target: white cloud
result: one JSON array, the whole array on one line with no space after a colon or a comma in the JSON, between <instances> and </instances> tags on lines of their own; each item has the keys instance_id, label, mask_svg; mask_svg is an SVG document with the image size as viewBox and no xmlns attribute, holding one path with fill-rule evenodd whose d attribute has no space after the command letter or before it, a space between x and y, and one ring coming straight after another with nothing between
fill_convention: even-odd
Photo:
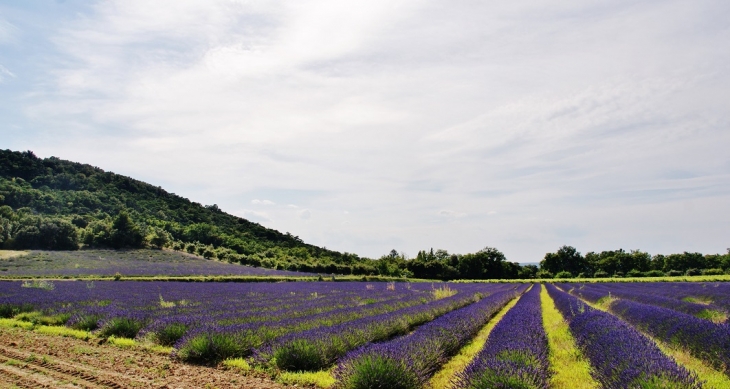
<instances>
[{"instance_id":1,"label":"white cloud","mask_svg":"<svg viewBox=\"0 0 730 389\"><path fill-rule=\"evenodd\" d=\"M305 220L310 219L311 215L311 211L307 209L304 209L297 212L300 218Z\"/></svg>"},{"instance_id":2,"label":"white cloud","mask_svg":"<svg viewBox=\"0 0 730 389\"><path fill-rule=\"evenodd\" d=\"M17 76L14 74L4 66L0 65L0 83L4 82L8 77L13 78Z\"/></svg>"},{"instance_id":3,"label":"white cloud","mask_svg":"<svg viewBox=\"0 0 730 389\"><path fill-rule=\"evenodd\" d=\"M605 4L574 0L546 6L532 1L465 3L374 1L355 6L335 1L163 1L119 0L95 3L91 12L80 13L52 38L61 58L37 77L43 79L25 99L24 112L35 127L54 130L25 131L23 143L43 156L57 155L140 178L200 202L221 204L222 209L265 208L266 213L246 209L238 214L327 247L376 257L394 248L413 253L428 246L466 253L490 245L504 250L510 259L530 261L563 244L600 246L603 235L612 244L668 250L684 245L702 245L702 252L725 249L717 234L678 233L684 219L720 230L727 228L712 215L730 212L730 206L715 201L729 194L730 103L727 99L730 30L725 27L729 4L711 0ZM696 201L695 216L675 211L688 201ZM647 228L618 228L623 224Z\"/></svg>"},{"instance_id":4,"label":"white cloud","mask_svg":"<svg viewBox=\"0 0 730 389\"><path fill-rule=\"evenodd\" d=\"M275 205L276 203L272 201L264 199L264 200L255 199L251 201L252 204L257 205Z\"/></svg>"}]
</instances>

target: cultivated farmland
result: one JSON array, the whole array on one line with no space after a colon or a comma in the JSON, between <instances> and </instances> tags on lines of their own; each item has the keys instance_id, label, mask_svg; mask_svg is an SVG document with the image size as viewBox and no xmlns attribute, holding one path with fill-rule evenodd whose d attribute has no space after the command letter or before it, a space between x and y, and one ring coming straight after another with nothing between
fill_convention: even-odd
<instances>
[{"instance_id":1,"label":"cultivated farmland","mask_svg":"<svg viewBox=\"0 0 730 389\"><path fill-rule=\"evenodd\" d=\"M207 379L218 387L274 387L285 385L355 388L724 388L730 387L730 327L727 322L730 294L728 283L651 283L563 284L351 282L214 283L25 280L0 282L0 322L3 343L0 349L0 376L20 387L52 386L75 379L88 387L115 387L154 386L195 387ZM142 362L144 369L130 363L126 367L108 362L116 356ZM67 352L74 349L86 350L75 355ZM61 352L52 345L65 344Z\"/></svg>"}]
</instances>

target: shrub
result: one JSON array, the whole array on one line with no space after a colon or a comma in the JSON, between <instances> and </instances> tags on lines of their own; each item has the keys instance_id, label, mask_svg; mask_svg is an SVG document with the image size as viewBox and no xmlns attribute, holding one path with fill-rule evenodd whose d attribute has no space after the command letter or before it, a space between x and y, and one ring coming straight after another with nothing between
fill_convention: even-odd
<instances>
[{"instance_id":1,"label":"shrub","mask_svg":"<svg viewBox=\"0 0 730 389\"><path fill-rule=\"evenodd\" d=\"M26 312L30 312L34 310L32 304L23 304L19 305L15 304L0 304L0 318L11 318L16 315L22 313Z\"/></svg>"},{"instance_id":2,"label":"shrub","mask_svg":"<svg viewBox=\"0 0 730 389\"><path fill-rule=\"evenodd\" d=\"M622 272L620 271L618 271L614 273L613 277L616 278L623 278L625 274Z\"/></svg>"},{"instance_id":3,"label":"shrub","mask_svg":"<svg viewBox=\"0 0 730 389\"><path fill-rule=\"evenodd\" d=\"M114 280L117 281L121 280L122 276L121 273L117 272L114 275Z\"/></svg>"},{"instance_id":4,"label":"shrub","mask_svg":"<svg viewBox=\"0 0 730 389\"><path fill-rule=\"evenodd\" d=\"M595 278L605 278L609 277L609 274L606 272L602 270L599 270L595 272L594 275Z\"/></svg>"},{"instance_id":5,"label":"shrub","mask_svg":"<svg viewBox=\"0 0 730 389\"><path fill-rule=\"evenodd\" d=\"M700 270L695 268L691 268L691 269L686 270L685 275L690 276L694 276L701 275L701 271Z\"/></svg>"},{"instance_id":6,"label":"shrub","mask_svg":"<svg viewBox=\"0 0 730 389\"><path fill-rule=\"evenodd\" d=\"M133 339L145 324L143 321L137 319L125 317L116 317L104 324L99 334L102 337L107 338L111 336Z\"/></svg>"},{"instance_id":7,"label":"shrub","mask_svg":"<svg viewBox=\"0 0 730 389\"><path fill-rule=\"evenodd\" d=\"M664 272L663 272L659 270L652 270L644 273L644 276L647 277L663 277L665 276Z\"/></svg>"},{"instance_id":8,"label":"shrub","mask_svg":"<svg viewBox=\"0 0 730 389\"><path fill-rule=\"evenodd\" d=\"M549 279L553 278L553 274L550 272L546 270L540 270L536 273L536 277L538 278Z\"/></svg>"},{"instance_id":9,"label":"shrub","mask_svg":"<svg viewBox=\"0 0 730 389\"><path fill-rule=\"evenodd\" d=\"M306 339L298 339L277 349L274 353L276 364L279 369L289 371L317 371L323 366L327 366L329 360L315 343L307 341Z\"/></svg>"},{"instance_id":10,"label":"shrub","mask_svg":"<svg viewBox=\"0 0 730 389\"><path fill-rule=\"evenodd\" d=\"M627 277L643 277L644 275L644 273L636 269L632 269L627 273Z\"/></svg>"},{"instance_id":11,"label":"shrub","mask_svg":"<svg viewBox=\"0 0 730 389\"><path fill-rule=\"evenodd\" d=\"M96 330L98 327L98 323L101 318L101 315L95 314L90 314L76 317L71 325L71 327L79 330L90 331Z\"/></svg>"},{"instance_id":12,"label":"shrub","mask_svg":"<svg viewBox=\"0 0 730 389\"><path fill-rule=\"evenodd\" d=\"M155 333L155 338L157 342L161 345L166 346L171 346L175 344L186 333L188 326L182 323L173 323L169 325L162 328Z\"/></svg>"},{"instance_id":13,"label":"shrub","mask_svg":"<svg viewBox=\"0 0 730 389\"><path fill-rule=\"evenodd\" d=\"M177 357L183 361L191 363L204 364L212 365L229 358L243 358L249 356L252 345L255 340L252 338L244 339L236 333L209 332L211 333L201 333L192 337L185 341L183 345L178 348Z\"/></svg>"},{"instance_id":14,"label":"shrub","mask_svg":"<svg viewBox=\"0 0 730 389\"><path fill-rule=\"evenodd\" d=\"M562 279L574 278L573 277L573 276L570 272L566 271L560 271L562 272L558 272L555 276L555 278Z\"/></svg>"},{"instance_id":15,"label":"shrub","mask_svg":"<svg viewBox=\"0 0 730 389\"><path fill-rule=\"evenodd\" d=\"M702 270L702 275L723 275L724 273L724 271L723 270L719 268L714 268L716 269L706 269Z\"/></svg>"},{"instance_id":16,"label":"shrub","mask_svg":"<svg viewBox=\"0 0 730 389\"><path fill-rule=\"evenodd\" d=\"M352 364L349 379L344 382L343 388L348 389L362 389L379 388L402 389L418 389L422 386L417 376L411 372L405 362L395 359L379 355L366 355Z\"/></svg>"},{"instance_id":17,"label":"shrub","mask_svg":"<svg viewBox=\"0 0 730 389\"><path fill-rule=\"evenodd\" d=\"M665 275L671 277L682 276L684 273L678 270L669 270Z\"/></svg>"}]
</instances>

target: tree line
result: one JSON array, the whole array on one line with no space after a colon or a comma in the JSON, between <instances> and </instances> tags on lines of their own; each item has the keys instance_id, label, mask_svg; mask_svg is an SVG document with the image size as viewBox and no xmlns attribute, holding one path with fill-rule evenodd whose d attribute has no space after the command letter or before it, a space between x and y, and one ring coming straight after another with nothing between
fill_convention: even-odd
<instances>
[{"instance_id":1,"label":"tree line","mask_svg":"<svg viewBox=\"0 0 730 389\"><path fill-rule=\"evenodd\" d=\"M660 254L651 255L647 252L636 250L626 251L622 249L603 251L599 253L591 251L583 255L571 246L562 246L555 252L546 254L544 258L540 263L540 269L535 275L539 278L557 278L628 277L663 276L698 275L717 275L730 273L730 248L726 254L704 254L696 252L685 252L666 255Z\"/></svg>"}]
</instances>

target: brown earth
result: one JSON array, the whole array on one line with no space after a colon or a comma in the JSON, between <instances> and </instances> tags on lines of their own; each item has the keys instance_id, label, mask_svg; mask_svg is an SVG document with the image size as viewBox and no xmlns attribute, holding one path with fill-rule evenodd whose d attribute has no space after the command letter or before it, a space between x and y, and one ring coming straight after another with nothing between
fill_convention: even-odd
<instances>
[{"instance_id":1,"label":"brown earth","mask_svg":"<svg viewBox=\"0 0 730 389\"><path fill-rule=\"evenodd\" d=\"M109 344L98 344L98 338L88 341L42 334L15 328L0 328L0 388L82 388L97 389L104 388L213 389L239 388L282 389L287 387L263 377L245 376L234 370L197 366L180 363L169 356L142 349L123 349Z\"/></svg>"}]
</instances>

